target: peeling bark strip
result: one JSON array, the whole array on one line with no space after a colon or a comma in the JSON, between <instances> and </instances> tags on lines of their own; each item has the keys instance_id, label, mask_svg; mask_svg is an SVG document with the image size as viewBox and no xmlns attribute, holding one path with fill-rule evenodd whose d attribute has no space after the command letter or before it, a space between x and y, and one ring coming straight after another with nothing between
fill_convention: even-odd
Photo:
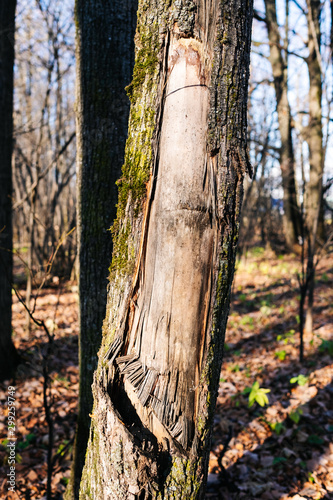
<instances>
[{"instance_id":1,"label":"peeling bark strip","mask_svg":"<svg viewBox=\"0 0 333 500\"><path fill-rule=\"evenodd\" d=\"M159 155L158 168L153 181L154 195L147 217L144 250L137 265L140 270L138 279L130 299L133 315L129 310L129 325L122 338L116 336L110 355L114 354L121 341L123 354L129 354L138 361L129 360L120 371L127 380L136 382L134 389L142 405L151 407L162 424L166 426L171 434L175 434L176 423L182 422L181 432L177 432L177 438L186 450L193 433L193 418L195 411L195 388L198 384L210 292L211 264L216 224L212 223L212 203L217 202L210 192L214 182L212 170L208 170L207 137L208 94L202 60L204 56L202 43L192 38L180 38L172 35L168 49L166 87L163 108L163 119L158 150ZM111 356L119 364L124 357ZM173 377L169 367L177 367ZM136 407L138 414L142 415L142 408Z\"/></svg>"},{"instance_id":2,"label":"peeling bark strip","mask_svg":"<svg viewBox=\"0 0 333 500\"><path fill-rule=\"evenodd\" d=\"M115 253L112 265L103 340L94 385L94 407L91 434L81 488L80 498L203 498L208 462L210 431L215 405L229 304L230 287L232 282L244 177L250 170L246 149L246 118L252 3L246 0L216 1L169 1L139 1L136 62L132 84L128 88L132 103L127 144L118 204L118 215L114 228Z\"/></svg>"}]
</instances>

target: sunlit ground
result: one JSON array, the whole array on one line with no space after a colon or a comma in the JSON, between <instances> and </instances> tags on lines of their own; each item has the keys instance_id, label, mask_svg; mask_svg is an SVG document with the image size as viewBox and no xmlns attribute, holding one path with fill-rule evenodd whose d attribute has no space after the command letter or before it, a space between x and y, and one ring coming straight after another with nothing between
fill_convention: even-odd
<instances>
[{"instance_id":1,"label":"sunlit ground","mask_svg":"<svg viewBox=\"0 0 333 500\"><path fill-rule=\"evenodd\" d=\"M314 333L305 335L305 361L302 367L298 361L299 351L298 317L299 297L297 273L301 267L297 256L280 256L256 247L238 263L226 338L226 349L220 383L210 459L207 499L306 499L333 498L333 285L333 271L329 257L322 259L318 268L314 315ZM59 283L55 280L54 286L42 290L36 302L35 317L44 320L54 339L50 364L52 407L55 437L53 450L54 470L52 483L54 498L62 498L69 476L72 444L74 435L78 392L77 345L78 326L77 305L77 288L75 283ZM13 316L14 342L26 363L19 368L16 382L17 436L16 474L17 488L20 498L42 499L45 495L47 470L48 429L43 408L42 358L46 351L47 336L42 329L32 323L30 335L25 329L26 315L22 306L14 296ZM7 424L5 411L0 418L2 445L0 449L1 477L6 478L6 450ZM5 498L8 492L5 479L0 486L1 497ZM222 453L230 430L232 437L224 453ZM7 392L1 390L1 404L6 400ZM249 408L249 397L253 398L253 405ZM267 405L263 394L269 398ZM265 404L262 408L257 401Z\"/></svg>"}]
</instances>

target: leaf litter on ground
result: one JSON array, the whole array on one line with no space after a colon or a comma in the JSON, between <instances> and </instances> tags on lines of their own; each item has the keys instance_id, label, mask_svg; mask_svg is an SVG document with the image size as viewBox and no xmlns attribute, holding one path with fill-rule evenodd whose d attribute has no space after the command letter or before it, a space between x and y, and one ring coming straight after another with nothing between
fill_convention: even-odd
<instances>
[{"instance_id":1,"label":"leaf litter on ground","mask_svg":"<svg viewBox=\"0 0 333 500\"><path fill-rule=\"evenodd\" d=\"M217 401L209 468L207 499L246 499L283 500L307 498L333 498L333 358L330 349L333 338L333 273L330 257L323 258L318 268L314 313L314 333L305 335L305 362L302 366L299 362L298 310L299 306L296 272L299 267L299 259L291 254L279 259L272 252L266 251L259 254L250 253L239 262L233 286L233 293L226 335L226 346ZM268 399L262 407L252 399L249 405L249 396L252 388L269 390ZM233 429L233 437L225 451L223 445L230 425ZM320 279L321 275L327 276L325 280Z\"/></svg>"},{"instance_id":2,"label":"leaf litter on ground","mask_svg":"<svg viewBox=\"0 0 333 500\"><path fill-rule=\"evenodd\" d=\"M268 251L251 253L240 261L235 277L231 307L226 336L226 346L214 422L206 498L230 500L247 499L279 500L326 499L333 498L333 362L331 348L333 340L333 272L329 258L322 259L318 273L314 313L314 333L305 337L305 362L303 366L298 363L298 296L296 272L299 266L297 256L283 256L282 260ZM5 403L7 399L7 385L15 385L17 456L16 473L17 489L20 498L43 499L46 493L48 430L43 407L43 382L41 360L41 351L47 341L45 332L33 325L29 335L24 328L26 319L23 306L13 297L13 340L25 361L19 368L16 380L1 385L0 398L4 411L0 417L0 474L5 478L9 467L6 462L7 416ZM60 283L61 289L48 288L41 291L37 301L36 316L45 321L54 334L54 345L50 362L52 407L55 436L53 450L55 466L52 482L52 494L55 499L62 499L70 473L72 443L74 438L79 384L78 373L78 312L76 283ZM0 497L9 498L5 479L0 484ZM233 436L224 450L231 427ZM284 356L275 356L278 351L286 351ZM248 404L252 390L253 404ZM259 392L259 405L254 397Z\"/></svg>"}]
</instances>

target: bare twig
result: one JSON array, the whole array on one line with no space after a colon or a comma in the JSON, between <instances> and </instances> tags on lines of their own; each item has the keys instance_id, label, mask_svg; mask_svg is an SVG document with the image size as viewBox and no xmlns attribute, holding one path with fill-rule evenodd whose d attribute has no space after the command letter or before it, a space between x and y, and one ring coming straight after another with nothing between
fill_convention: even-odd
<instances>
[{"instance_id":1,"label":"bare twig","mask_svg":"<svg viewBox=\"0 0 333 500\"><path fill-rule=\"evenodd\" d=\"M39 174L37 178L34 183L30 186L30 189L26 192L25 196L14 204L12 208L14 210L21 206L29 197L34 190L37 186L40 180L45 177L47 173L48 173L55 163L61 156L66 150L76 135L74 131L62 148L52 160L48 166L41 172ZM22 154L20 150L19 149L20 154Z\"/></svg>"}]
</instances>

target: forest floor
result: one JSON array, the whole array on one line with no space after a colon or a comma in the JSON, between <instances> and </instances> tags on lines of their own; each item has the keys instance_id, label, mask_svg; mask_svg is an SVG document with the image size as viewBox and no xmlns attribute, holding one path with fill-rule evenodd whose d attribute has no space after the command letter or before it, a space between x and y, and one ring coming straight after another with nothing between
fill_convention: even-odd
<instances>
[{"instance_id":1,"label":"forest floor","mask_svg":"<svg viewBox=\"0 0 333 500\"><path fill-rule=\"evenodd\" d=\"M332 261L328 258L322 258L317 271L313 333L305 336L305 362L301 365L298 360L299 356L298 314L299 296L297 273L301 267L296 256L279 256L255 247L238 263L226 336L226 347L220 382L209 467L207 499L216 500L259 499L270 500L333 499L333 276ZM13 316L13 336L15 344L25 362L19 367L16 378L1 385L0 398L4 410L0 417L0 498L46 499L47 469L47 454L49 439L48 426L43 403L43 360L48 349L48 337L43 329L32 323L30 334L25 330L26 316L23 307L14 295ZM41 290L36 303L35 317L43 320L54 337L49 362L52 406L51 413L54 431L52 490L54 499L62 499L70 472L71 452L74 437L78 391L78 324L77 287L75 283L59 283L55 281L54 286ZM16 494L10 498L7 485L8 463L8 410L6 404L9 395L15 399L16 419ZM249 408L249 397L256 397L257 401ZM10 385L16 390L7 391ZM268 396L268 405L263 399Z\"/></svg>"}]
</instances>

